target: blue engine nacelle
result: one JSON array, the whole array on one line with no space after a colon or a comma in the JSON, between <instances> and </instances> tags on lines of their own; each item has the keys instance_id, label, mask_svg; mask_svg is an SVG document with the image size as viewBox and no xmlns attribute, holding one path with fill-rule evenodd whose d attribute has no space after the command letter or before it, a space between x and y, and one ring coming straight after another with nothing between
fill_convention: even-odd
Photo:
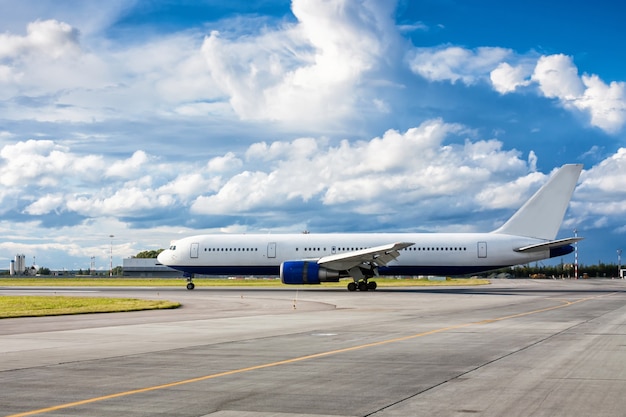
<instances>
[{"instance_id":1,"label":"blue engine nacelle","mask_svg":"<svg viewBox=\"0 0 626 417\"><path fill-rule=\"evenodd\" d=\"M319 266L315 260L307 261L298 260L300 261L287 261L282 263L280 267L280 275L281 281L285 284L320 284L320 282L329 282L327 281L337 282L340 277L340 273L337 271L333 271Z\"/></svg>"}]
</instances>

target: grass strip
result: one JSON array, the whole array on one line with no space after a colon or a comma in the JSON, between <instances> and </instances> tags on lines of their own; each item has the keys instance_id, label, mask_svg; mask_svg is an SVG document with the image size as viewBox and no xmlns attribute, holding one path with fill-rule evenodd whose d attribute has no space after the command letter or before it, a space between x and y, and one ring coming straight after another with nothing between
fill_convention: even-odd
<instances>
[{"instance_id":1,"label":"grass strip","mask_svg":"<svg viewBox=\"0 0 626 417\"><path fill-rule=\"evenodd\" d=\"M180 307L180 303L163 300L148 300L124 298L84 297L62 296L0 296L0 319L5 318L30 317L98 313L126 312L133 311L161 309L171 309Z\"/></svg>"}]
</instances>

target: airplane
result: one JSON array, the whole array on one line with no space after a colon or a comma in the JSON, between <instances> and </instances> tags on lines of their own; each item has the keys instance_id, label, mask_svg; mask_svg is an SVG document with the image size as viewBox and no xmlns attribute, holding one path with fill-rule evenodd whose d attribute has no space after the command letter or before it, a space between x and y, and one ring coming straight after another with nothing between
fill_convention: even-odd
<instances>
[{"instance_id":1,"label":"airplane","mask_svg":"<svg viewBox=\"0 0 626 417\"><path fill-rule=\"evenodd\" d=\"M191 236L172 242L170 247L158 254L158 263L183 272L187 280L187 289L194 290L193 278L195 274L212 275L244 275L279 276L284 284L319 284L323 282L337 282L342 278L353 278L347 286L349 291L376 290L375 276L458 275L472 274L565 255L574 251L573 244L583 238L573 237L555 240L582 169L582 164L568 164L562 166L531 198L500 227L488 233L381 233L215 234Z\"/></svg>"}]
</instances>

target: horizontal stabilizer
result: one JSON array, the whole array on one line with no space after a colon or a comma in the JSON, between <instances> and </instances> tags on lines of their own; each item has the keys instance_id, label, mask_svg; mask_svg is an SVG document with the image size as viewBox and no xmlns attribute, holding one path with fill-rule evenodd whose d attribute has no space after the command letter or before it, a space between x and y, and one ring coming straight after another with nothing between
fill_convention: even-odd
<instances>
[{"instance_id":1,"label":"horizontal stabilizer","mask_svg":"<svg viewBox=\"0 0 626 417\"><path fill-rule=\"evenodd\" d=\"M585 238L579 237L573 237L557 240L549 241L537 244L535 244L515 249L516 252L534 252L546 250L565 246L569 245L584 239Z\"/></svg>"}]
</instances>

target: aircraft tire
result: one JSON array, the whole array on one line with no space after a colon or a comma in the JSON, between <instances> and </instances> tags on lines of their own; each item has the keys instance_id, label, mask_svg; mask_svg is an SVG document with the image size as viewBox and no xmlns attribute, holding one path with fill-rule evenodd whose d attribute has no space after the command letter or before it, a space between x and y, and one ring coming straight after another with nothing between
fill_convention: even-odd
<instances>
[{"instance_id":1,"label":"aircraft tire","mask_svg":"<svg viewBox=\"0 0 626 417\"><path fill-rule=\"evenodd\" d=\"M187 289L189 290L193 290L195 287L194 283L190 282L188 283L187 284Z\"/></svg>"},{"instance_id":2,"label":"aircraft tire","mask_svg":"<svg viewBox=\"0 0 626 417\"><path fill-rule=\"evenodd\" d=\"M361 281L360 283L359 281L358 287L359 291L368 291L368 285L365 281Z\"/></svg>"},{"instance_id":3,"label":"aircraft tire","mask_svg":"<svg viewBox=\"0 0 626 417\"><path fill-rule=\"evenodd\" d=\"M350 282L347 286L348 291L353 292L357 290L357 286L355 282Z\"/></svg>"},{"instance_id":4,"label":"aircraft tire","mask_svg":"<svg viewBox=\"0 0 626 417\"><path fill-rule=\"evenodd\" d=\"M377 283L374 281L369 281L367 284L368 291L369 290L375 290L377 287Z\"/></svg>"}]
</instances>

